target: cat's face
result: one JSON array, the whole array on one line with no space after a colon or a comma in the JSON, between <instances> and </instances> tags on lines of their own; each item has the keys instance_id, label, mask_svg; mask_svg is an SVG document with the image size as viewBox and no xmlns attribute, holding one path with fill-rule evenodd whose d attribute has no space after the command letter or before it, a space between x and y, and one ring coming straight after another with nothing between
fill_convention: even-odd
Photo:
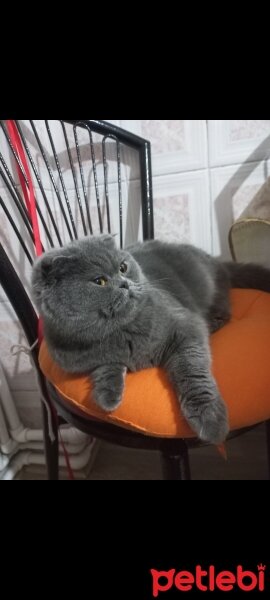
<instances>
[{"instance_id":1,"label":"cat's face","mask_svg":"<svg viewBox=\"0 0 270 600\"><path fill-rule=\"evenodd\" d=\"M106 235L97 237L89 237L56 250L49 251L36 261L33 269L32 286L34 298L41 315L50 325L61 322L68 327L70 323L82 327L83 323L89 327L96 328L97 338L111 321L121 322L130 320L137 309L143 293L143 277L140 267L131 255L124 250L118 250L112 237Z\"/></svg>"}]
</instances>

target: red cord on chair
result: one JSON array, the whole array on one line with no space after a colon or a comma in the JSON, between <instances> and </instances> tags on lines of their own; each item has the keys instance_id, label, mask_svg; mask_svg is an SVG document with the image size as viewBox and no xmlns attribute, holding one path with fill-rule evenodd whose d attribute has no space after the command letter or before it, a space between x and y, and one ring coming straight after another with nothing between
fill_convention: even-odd
<instances>
[{"instance_id":1,"label":"red cord on chair","mask_svg":"<svg viewBox=\"0 0 270 600\"><path fill-rule=\"evenodd\" d=\"M34 191L33 185L29 169L19 133L15 122L11 120L7 120L7 125L11 141L23 168L27 181L27 185L18 163L17 166L18 174L19 176L27 209L32 223L35 247L37 256L41 255L43 251L41 241L38 221Z\"/></svg>"},{"instance_id":2,"label":"red cord on chair","mask_svg":"<svg viewBox=\"0 0 270 600\"><path fill-rule=\"evenodd\" d=\"M11 142L23 169L27 182L26 182L19 165L16 163L18 173L23 192L24 199L32 226L35 246L36 256L42 256L43 251L37 214L36 203L33 184L25 153L16 123L12 120L7 120L7 126ZM67 451L61 436L61 432L59 428L60 443L62 447L70 480L75 480ZM43 336L42 320L39 317L38 324L38 341L40 346ZM50 407L58 425L58 420L57 411L51 402Z\"/></svg>"},{"instance_id":3,"label":"red cord on chair","mask_svg":"<svg viewBox=\"0 0 270 600\"><path fill-rule=\"evenodd\" d=\"M36 256L41 256L43 252L37 215L36 204L33 185L27 161L18 130L16 124L13 120L7 120L7 126L11 142L23 168L27 180L27 184L22 172L18 164L16 163L18 173L23 192L25 202L32 225L33 231ZM39 346L43 337L42 320L39 317L38 324L38 334Z\"/></svg>"}]
</instances>

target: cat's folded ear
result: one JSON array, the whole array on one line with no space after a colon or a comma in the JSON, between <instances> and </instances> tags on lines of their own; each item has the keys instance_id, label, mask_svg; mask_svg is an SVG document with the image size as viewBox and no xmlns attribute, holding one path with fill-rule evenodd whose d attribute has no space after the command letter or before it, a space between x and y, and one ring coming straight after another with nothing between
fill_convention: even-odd
<instances>
[{"instance_id":1,"label":"cat's folded ear","mask_svg":"<svg viewBox=\"0 0 270 600\"><path fill-rule=\"evenodd\" d=\"M44 280L51 278L56 278L58 279L65 275L74 271L76 272L78 268L78 260L76 256L70 256L52 253L48 252L38 259L34 265L34 273L40 277Z\"/></svg>"},{"instance_id":2,"label":"cat's folded ear","mask_svg":"<svg viewBox=\"0 0 270 600\"><path fill-rule=\"evenodd\" d=\"M116 248L115 239L116 235L107 234L103 234L97 237L98 240L103 243L108 247L112 249L114 249Z\"/></svg>"}]
</instances>

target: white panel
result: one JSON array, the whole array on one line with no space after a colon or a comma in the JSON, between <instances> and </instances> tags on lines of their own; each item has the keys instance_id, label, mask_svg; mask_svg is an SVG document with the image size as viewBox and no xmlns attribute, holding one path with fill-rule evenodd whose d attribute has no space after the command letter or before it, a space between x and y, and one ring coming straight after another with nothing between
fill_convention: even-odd
<instances>
[{"instance_id":1,"label":"white panel","mask_svg":"<svg viewBox=\"0 0 270 600\"><path fill-rule=\"evenodd\" d=\"M208 120L209 145L210 167L246 162L258 161L270 157L270 120L260 121L249 120L244 121L226 120Z\"/></svg>"},{"instance_id":2,"label":"white panel","mask_svg":"<svg viewBox=\"0 0 270 600\"><path fill-rule=\"evenodd\" d=\"M210 198L208 172L205 170L193 172L159 177L153 179L154 190L155 237L166 241L183 242L187 242L195 245L211 253Z\"/></svg>"},{"instance_id":3,"label":"white panel","mask_svg":"<svg viewBox=\"0 0 270 600\"><path fill-rule=\"evenodd\" d=\"M200 120L141 120L133 121L121 121L122 127L138 135L143 137L151 142L152 158L153 175L167 174L200 169L207 167L207 143L206 120ZM132 174L133 178L138 178L138 169L134 163L132 166Z\"/></svg>"}]
</instances>

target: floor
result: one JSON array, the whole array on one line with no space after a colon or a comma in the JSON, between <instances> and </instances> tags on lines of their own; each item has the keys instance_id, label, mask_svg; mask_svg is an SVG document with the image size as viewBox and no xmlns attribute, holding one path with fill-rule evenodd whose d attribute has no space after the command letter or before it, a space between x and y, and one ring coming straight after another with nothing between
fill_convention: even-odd
<instances>
[{"instance_id":1,"label":"floor","mask_svg":"<svg viewBox=\"0 0 270 600\"><path fill-rule=\"evenodd\" d=\"M266 452L265 430L263 425L235 439L227 442L226 447L228 457L226 461L222 458L214 447L207 447L190 450L190 458L192 479L197 480L268 480L268 472ZM98 446L89 474L81 474L78 478L92 480L162 480L162 474L159 454L154 452L148 452L121 448L102 442ZM28 470L21 474L20 479L45 479L45 473L39 473ZM61 473L61 478L66 479L65 475Z\"/></svg>"},{"instance_id":2,"label":"floor","mask_svg":"<svg viewBox=\"0 0 270 600\"><path fill-rule=\"evenodd\" d=\"M263 425L233 440L226 443L227 455L227 460L221 457L217 450L213 446L190 450L191 475L193 480L263 480L268 479L268 472L266 452L265 430ZM157 480L162 479L162 474L159 453L125 449L102 443L88 479L93 480Z\"/></svg>"}]
</instances>

